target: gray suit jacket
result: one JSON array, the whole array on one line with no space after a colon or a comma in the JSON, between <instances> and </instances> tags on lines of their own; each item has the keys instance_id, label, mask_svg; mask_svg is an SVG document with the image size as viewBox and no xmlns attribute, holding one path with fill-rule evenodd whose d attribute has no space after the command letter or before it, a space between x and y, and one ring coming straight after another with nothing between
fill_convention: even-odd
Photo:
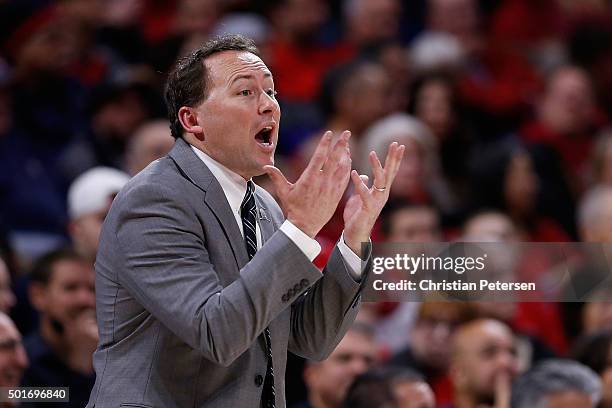
<instances>
[{"instance_id":1,"label":"gray suit jacket","mask_svg":"<svg viewBox=\"0 0 612 408\"><path fill-rule=\"evenodd\" d=\"M323 275L279 228L283 220L282 212L272 197L261 188L255 190L264 245L250 262L242 236L220 185L210 171L183 140L179 139L168 156L156 161L131 180L116 197L103 226L96 265L96 304L100 341L93 358L97 377L87 407L157 407L259 407L266 368L266 347L261 333L268 324L271 332L277 408L285 406L284 383L287 350L310 359L323 360L340 341L358 310L360 286L349 274L336 246Z\"/></svg>"}]
</instances>

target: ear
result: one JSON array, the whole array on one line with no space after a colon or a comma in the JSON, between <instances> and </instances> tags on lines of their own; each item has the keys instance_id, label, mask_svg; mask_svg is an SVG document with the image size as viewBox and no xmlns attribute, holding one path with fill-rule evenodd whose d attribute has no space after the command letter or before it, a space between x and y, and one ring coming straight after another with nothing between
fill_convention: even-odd
<instances>
[{"instance_id":1,"label":"ear","mask_svg":"<svg viewBox=\"0 0 612 408\"><path fill-rule=\"evenodd\" d=\"M197 114L193 108L182 106L178 112L178 118L184 130L189 133L193 134L200 140L204 140L203 128L199 123Z\"/></svg>"},{"instance_id":2,"label":"ear","mask_svg":"<svg viewBox=\"0 0 612 408\"><path fill-rule=\"evenodd\" d=\"M46 294L44 285L38 282L32 282L28 288L28 293L30 302L36 310L40 312L45 309L46 299Z\"/></svg>"}]
</instances>

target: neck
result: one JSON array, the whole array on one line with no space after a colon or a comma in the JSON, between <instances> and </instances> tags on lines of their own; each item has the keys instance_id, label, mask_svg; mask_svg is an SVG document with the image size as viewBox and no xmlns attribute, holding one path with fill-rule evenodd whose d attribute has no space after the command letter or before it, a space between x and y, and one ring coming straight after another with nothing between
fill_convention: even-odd
<instances>
[{"instance_id":1,"label":"neck","mask_svg":"<svg viewBox=\"0 0 612 408\"><path fill-rule=\"evenodd\" d=\"M457 393L457 390L454 399L454 408L476 408L477 404L474 398L473 398L469 395L466 394L459 391Z\"/></svg>"}]
</instances>

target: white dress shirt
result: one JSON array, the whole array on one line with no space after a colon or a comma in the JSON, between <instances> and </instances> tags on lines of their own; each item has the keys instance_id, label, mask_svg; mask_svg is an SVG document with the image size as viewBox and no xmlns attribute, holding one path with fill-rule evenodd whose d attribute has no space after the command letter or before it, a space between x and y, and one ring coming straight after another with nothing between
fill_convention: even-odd
<instances>
[{"instance_id":1,"label":"white dress shirt","mask_svg":"<svg viewBox=\"0 0 612 408\"><path fill-rule=\"evenodd\" d=\"M241 233L244 237L240 208L247 188L247 181L241 176L226 167L195 147L191 146L196 155L200 158L209 169L220 184L232 211ZM296 244L309 260L312 261L318 256L321 250L320 244L315 240L311 238L288 220L285 220L279 229ZM343 233L337 244L345 264L354 279L359 280L361 276L361 259L345 244ZM257 248L261 248L262 242L259 220L256 224Z\"/></svg>"}]
</instances>

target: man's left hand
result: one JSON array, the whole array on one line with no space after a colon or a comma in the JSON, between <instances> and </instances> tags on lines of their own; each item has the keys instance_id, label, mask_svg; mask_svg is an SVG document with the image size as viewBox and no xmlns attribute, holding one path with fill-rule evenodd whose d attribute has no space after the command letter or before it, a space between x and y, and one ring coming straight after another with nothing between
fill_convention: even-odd
<instances>
[{"instance_id":1,"label":"man's left hand","mask_svg":"<svg viewBox=\"0 0 612 408\"><path fill-rule=\"evenodd\" d=\"M368 187L368 177L364 175L360 176L354 169L351 173L351 179L355 190L347 202L343 213L344 225L344 239L346 244L355 254L360 254L362 242L367 242L376 221L389 196L390 188L397 173L406 147L393 141L389 147L384 168L373 150L369 155L369 161L372 169L373 179L372 186Z\"/></svg>"}]
</instances>

